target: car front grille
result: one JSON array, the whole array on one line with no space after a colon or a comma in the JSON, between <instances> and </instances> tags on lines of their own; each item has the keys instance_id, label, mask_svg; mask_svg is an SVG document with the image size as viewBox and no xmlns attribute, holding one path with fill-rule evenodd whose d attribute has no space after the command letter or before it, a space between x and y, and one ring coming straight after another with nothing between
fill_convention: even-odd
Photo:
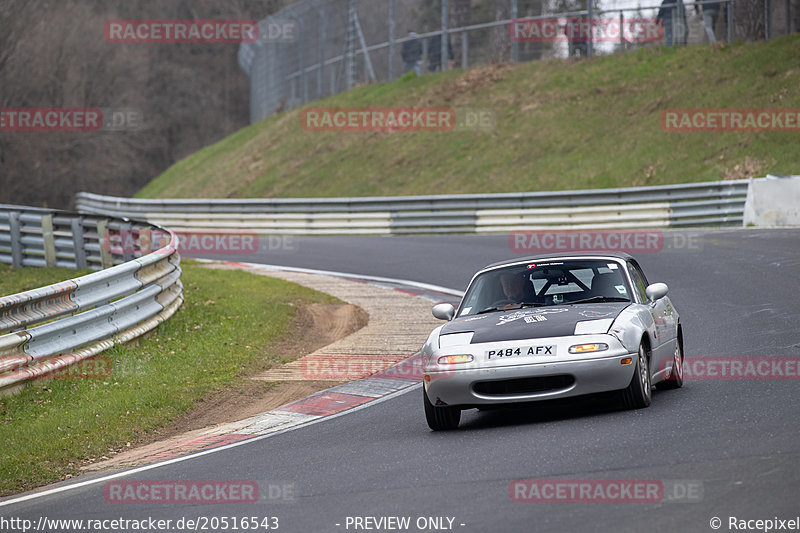
<instances>
[{"instance_id":1,"label":"car front grille","mask_svg":"<svg viewBox=\"0 0 800 533\"><path fill-rule=\"evenodd\" d=\"M520 395L531 394L552 391L569 388L574 384L575 380L573 376L569 375L553 375L555 376L534 377L492 381L487 381L477 382L473 385L473 389L476 393L487 396L497 396Z\"/></svg>"}]
</instances>

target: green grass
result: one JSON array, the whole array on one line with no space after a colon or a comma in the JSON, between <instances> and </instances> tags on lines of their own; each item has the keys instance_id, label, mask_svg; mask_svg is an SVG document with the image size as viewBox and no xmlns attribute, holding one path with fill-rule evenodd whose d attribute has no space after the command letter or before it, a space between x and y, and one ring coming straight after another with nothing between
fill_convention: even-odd
<instances>
[{"instance_id":1,"label":"green grass","mask_svg":"<svg viewBox=\"0 0 800 533\"><path fill-rule=\"evenodd\" d=\"M5 495L76 475L81 465L119 450L157 428L168 424L212 392L237 385L247 375L270 367L280 356L273 351L274 342L289 334L291 320L298 305L306 303L338 303L336 299L293 284L240 271L211 270L182 262L185 304L172 318L158 327L155 333L134 343L114 348L104 353L111 361L112 371L106 379L57 379L35 382L17 395L0 398L0 495ZM40 271L39 285L58 275L46 269Z\"/></svg>"},{"instance_id":2,"label":"green grass","mask_svg":"<svg viewBox=\"0 0 800 533\"><path fill-rule=\"evenodd\" d=\"M666 184L758 176L768 172L797 173L800 166L800 133L667 133L660 126L660 111L673 108L800 108L800 35L795 34L765 42L729 46L673 48L651 47L624 54L582 61L550 60L511 66L492 66L420 77L410 75L390 84L368 85L311 105L315 107L389 106L444 106L484 108L494 112L498 123L491 132L325 132L302 130L299 109L267 118L179 162L138 192L141 198L188 197L313 197L534 191Z\"/></svg>"},{"instance_id":3,"label":"green grass","mask_svg":"<svg viewBox=\"0 0 800 533\"><path fill-rule=\"evenodd\" d=\"M0 264L0 296L4 296L13 294L52 284L91 273L89 269L78 271L66 268L34 268L30 267L15 269L8 265Z\"/></svg>"}]
</instances>

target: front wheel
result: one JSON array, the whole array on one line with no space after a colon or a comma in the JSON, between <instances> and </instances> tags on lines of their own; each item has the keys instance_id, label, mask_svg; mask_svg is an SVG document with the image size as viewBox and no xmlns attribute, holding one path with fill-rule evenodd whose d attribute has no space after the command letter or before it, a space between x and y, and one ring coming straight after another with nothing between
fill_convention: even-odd
<instances>
[{"instance_id":1,"label":"front wheel","mask_svg":"<svg viewBox=\"0 0 800 533\"><path fill-rule=\"evenodd\" d=\"M677 389L683 386L683 349L680 337L676 340L676 344L672 369L669 376L663 381L657 384L656 387L661 390Z\"/></svg>"},{"instance_id":2,"label":"front wheel","mask_svg":"<svg viewBox=\"0 0 800 533\"><path fill-rule=\"evenodd\" d=\"M430 401L428 397L424 386L422 386L423 398L426 420L430 428L435 431L448 430L454 429L458 427L460 421L461 409L456 406L434 406Z\"/></svg>"},{"instance_id":3,"label":"front wheel","mask_svg":"<svg viewBox=\"0 0 800 533\"><path fill-rule=\"evenodd\" d=\"M648 357L644 344L640 344L634 374L628 387L621 391L621 398L625 407L629 409L638 409L650 406L652 391Z\"/></svg>"}]
</instances>

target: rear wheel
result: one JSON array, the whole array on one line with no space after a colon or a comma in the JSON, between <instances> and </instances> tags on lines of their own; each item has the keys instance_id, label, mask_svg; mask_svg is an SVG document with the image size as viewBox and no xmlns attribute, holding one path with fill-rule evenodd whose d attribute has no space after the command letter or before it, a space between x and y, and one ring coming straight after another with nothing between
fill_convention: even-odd
<instances>
[{"instance_id":1,"label":"rear wheel","mask_svg":"<svg viewBox=\"0 0 800 533\"><path fill-rule=\"evenodd\" d=\"M628 387L621 391L621 398L624 405L627 409L638 409L650 406L652 392L648 356L647 351L644 344L640 344L638 352L634 374Z\"/></svg>"},{"instance_id":2,"label":"rear wheel","mask_svg":"<svg viewBox=\"0 0 800 533\"><path fill-rule=\"evenodd\" d=\"M461 409L456 406L436 406L431 403L423 385L423 398L425 414L427 422L430 428L435 431L456 429L460 421Z\"/></svg>"},{"instance_id":3,"label":"rear wheel","mask_svg":"<svg viewBox=\"0 0 800 533\"><path fill-rule=\"evenodd\" d=\"M676 389L682 387L683 383L683 353L682 342L680 337L676 340L676 344L672 369L668 378L656 385L659 390L663 390Z\"/></svg>"}]
</instances>

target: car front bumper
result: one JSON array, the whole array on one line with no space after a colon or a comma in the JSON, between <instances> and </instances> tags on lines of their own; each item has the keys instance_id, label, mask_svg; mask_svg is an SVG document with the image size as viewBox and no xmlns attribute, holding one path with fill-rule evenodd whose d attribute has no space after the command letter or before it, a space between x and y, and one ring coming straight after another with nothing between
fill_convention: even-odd
<instances>
[{"instance_id":1,"label":"car front bumper","mask_svg":"<svg viewBox=\"0 0 800 533\"><path fill-rule=\"evenodd\" d=\"M551 358L545 361L521 361L517 364L505 362L501 365L489 366L480 362L467 368L444 368L440 365L429 365L424 372L424 385L429 399L435 405L450 405L477 406L563 398L623 389L628 386L633 376L637 358L637 353L629 353L616 341L610 350L586 357L571 356L566 360ZM438 353L431 356L430 360L443 355ZM630 359L629 363L623 365L623 359ZM599 342L613 342L606 338ZM537 339L541 343L550 339ZM480 345L476 351L481 352ZM568 342L574 343L574 338Z\"/></svg>"}]
</instances>

